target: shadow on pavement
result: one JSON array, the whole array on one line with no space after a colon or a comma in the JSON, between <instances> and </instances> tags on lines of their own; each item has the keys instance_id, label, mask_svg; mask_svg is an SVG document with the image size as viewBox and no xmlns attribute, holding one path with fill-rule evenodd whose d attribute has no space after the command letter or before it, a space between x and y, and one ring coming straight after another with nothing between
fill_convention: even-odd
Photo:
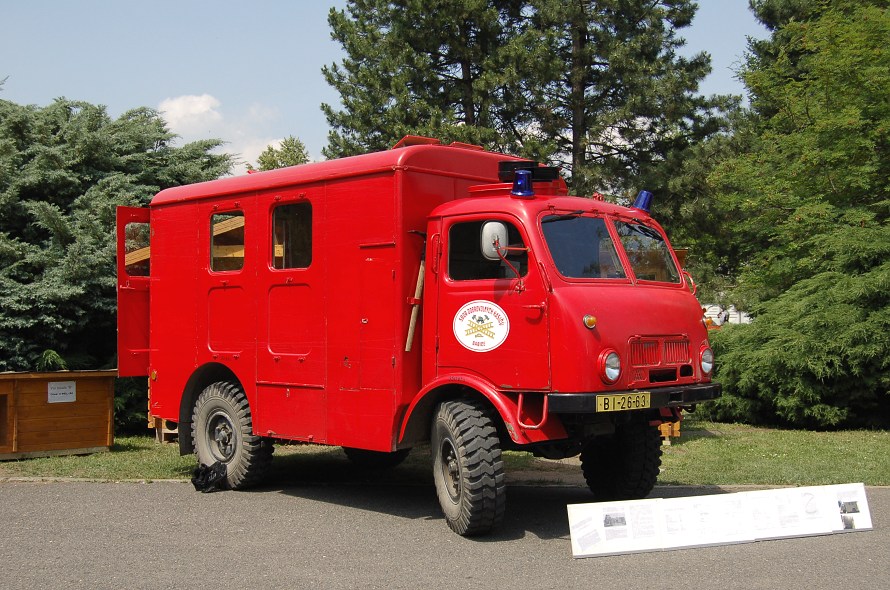
<instances>
[{"instance_id":1,"label":"shadow on pavement","mask_svg":"<svg viewBox=\"0 0 890 590\"><path fill-rule=\"evenodd\" d=\"M338 449L319 454L276 457L265 485L256 489L255 493L277 492L294 497L413 520L437 520L446 528L438 503L428 461L414 459L407 464L392 469L375 471L354 466ZM519 539L532 535L541 539L569 538L569 530L566 509L567 505L592 502L592 496L586 487L575 485L551 485L537 480L532 472L529 483L515 481L507 485L507 506L503 525L491 535L472 538L480 543ZM656 488L651 497L671 497L721 493L721 488L679 487L665 486Z\"/></svg>"}]
</instances>

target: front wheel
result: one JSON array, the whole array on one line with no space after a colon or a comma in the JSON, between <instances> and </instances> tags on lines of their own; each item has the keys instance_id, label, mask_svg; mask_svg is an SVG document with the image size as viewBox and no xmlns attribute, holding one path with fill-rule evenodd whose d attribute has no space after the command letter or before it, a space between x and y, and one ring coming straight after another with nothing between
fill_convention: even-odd
<instances>
[{"instance_id":1,"label":"front wheel","mask_svg":"<svg viewBox=\"0 0 890 590\"><path fill-rule=\"evenodd\" d=\"M589 438L583 448L580 456L583 474L589 487L598 501L642 499L649 495L654 487L658 476L662 453L660 433L656 426L650 426L647 420L639 419L617 425L613 436Z\"/></svg>"},{"instance_id":2,"label":"front wheel","mask_svg":"<svg viewBox=\"0 0 890 590\"><path fill-rule=\"evenodd\" d=\"M227 483L231 489L244 489L259 482L271 461L273 446L270 440L253 434L250 407L241 386L228 382L216 382L205 388L199 396L193 409L192 426L193 443L199 463L210 466L218 462L226 465Z\"/></svg>"},{"instance_id":3,"label":"front wheel","mask_svg":"<svg viewBox=\"0 0 890 590\"><path fill-rule=\"evenodd\" d=\"M505 508L505 478L499 440L493 422L481 403L468 400L455 400L439 404L432 426L432 446L434 480L438 498L448 526L455 532L464 536L484 534L499 526L503 519Z\"/></svg>"}]
</instances>

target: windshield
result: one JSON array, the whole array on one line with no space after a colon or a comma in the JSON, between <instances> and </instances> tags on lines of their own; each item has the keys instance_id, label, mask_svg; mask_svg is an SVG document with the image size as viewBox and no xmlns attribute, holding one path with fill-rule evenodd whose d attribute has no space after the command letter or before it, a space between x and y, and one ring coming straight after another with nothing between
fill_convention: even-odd
<instances>
[{"instance_id":1,"label":"windshield","mask_svg":"<svg viewBox=\"0 0 890 590\"><path fill-rule=\"evenodd\" d=\"M638 223L616 221L615 225L635 276L640 280L645 280L672 283L680 283L680 275L674 263L667 245L659 231Z\"/></svg>"},{"instance_id":2,"label":"windshield","mask_svg":"<svg viewBox=\"0 0 890 590\"><path fill-rule=\"evenodd\" d=\"M549 249L559 272L566 278L626 278L625 274L616 252L615 245L609 233L604 218L582 217L579 212L565 215L548 215L542 221L542 228Z\"/></svg>"}]
</instances>

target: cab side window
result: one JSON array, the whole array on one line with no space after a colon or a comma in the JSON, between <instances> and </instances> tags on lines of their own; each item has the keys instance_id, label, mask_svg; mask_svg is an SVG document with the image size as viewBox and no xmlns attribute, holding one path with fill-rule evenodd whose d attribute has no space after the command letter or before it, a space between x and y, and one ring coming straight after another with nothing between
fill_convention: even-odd
<instances>
[{"instance_id":1,"label":"cab side window","mask_svg":"<svg viewBox=\"0 0 890 590\"><path fill-rule=\"evenodd\" d=\"M216 272L235 271L241 270L244 265L245 239L244 229L245 221L243 212L235 211L211 215L211 235L210 266L211 270Z\"/></svg>"},{"instance_id":2,"label":"cab side window","mask_svg":"<svg viewBox=\"0 0 890 590\"><path fill-rule=\"evenodd\" d=\"M528 254L519 231L513 224L505 221L508 231L509 250L505 257L516 270L512 270L508 264L500 260L491 261L484 257L481 250L481 241L482 227L486 220L457 223L449 228L448 265L448 276L454 280L511 279L516 277L516 271L521 276L526 276L528 268Z\"/></svg>"}]
</instances>

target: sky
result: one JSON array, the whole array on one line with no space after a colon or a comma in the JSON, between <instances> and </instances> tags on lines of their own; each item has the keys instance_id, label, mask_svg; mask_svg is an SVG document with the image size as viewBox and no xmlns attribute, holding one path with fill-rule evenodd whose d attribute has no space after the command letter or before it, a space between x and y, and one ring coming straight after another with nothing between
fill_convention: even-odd
<instances>
[{"instance_id":1,"label":"sky","mask_svg":"<svg viewBox=\"0 0 890 590\"><path fill-rule=\"evenodd\" d=\"M325 82L320 69L343 59L342 47L331 39L326 17L332 7L343 9L346 0L152 0L146 3L121 0L0 0L0 13L3 17L0 51L0 99L45 107L58 97L105 105L110 116L115 118L130 109L145 106L158 109L181 142L217 137L225 141L224 151L241 155L237 174L267 146L293 134L305 143L312 159L322 159L321 151L327 142L328 125L320 108L321 103L339 105L339 94ZM749 37L764 38L769 35L748 10L748 0L699 0L699 9L692 26L679 32L688 41L684 53L708 52L712 58L713 73L700 85L702 94L744 94L744 87L735 77Z\"/></svg>"}]
</instances>

